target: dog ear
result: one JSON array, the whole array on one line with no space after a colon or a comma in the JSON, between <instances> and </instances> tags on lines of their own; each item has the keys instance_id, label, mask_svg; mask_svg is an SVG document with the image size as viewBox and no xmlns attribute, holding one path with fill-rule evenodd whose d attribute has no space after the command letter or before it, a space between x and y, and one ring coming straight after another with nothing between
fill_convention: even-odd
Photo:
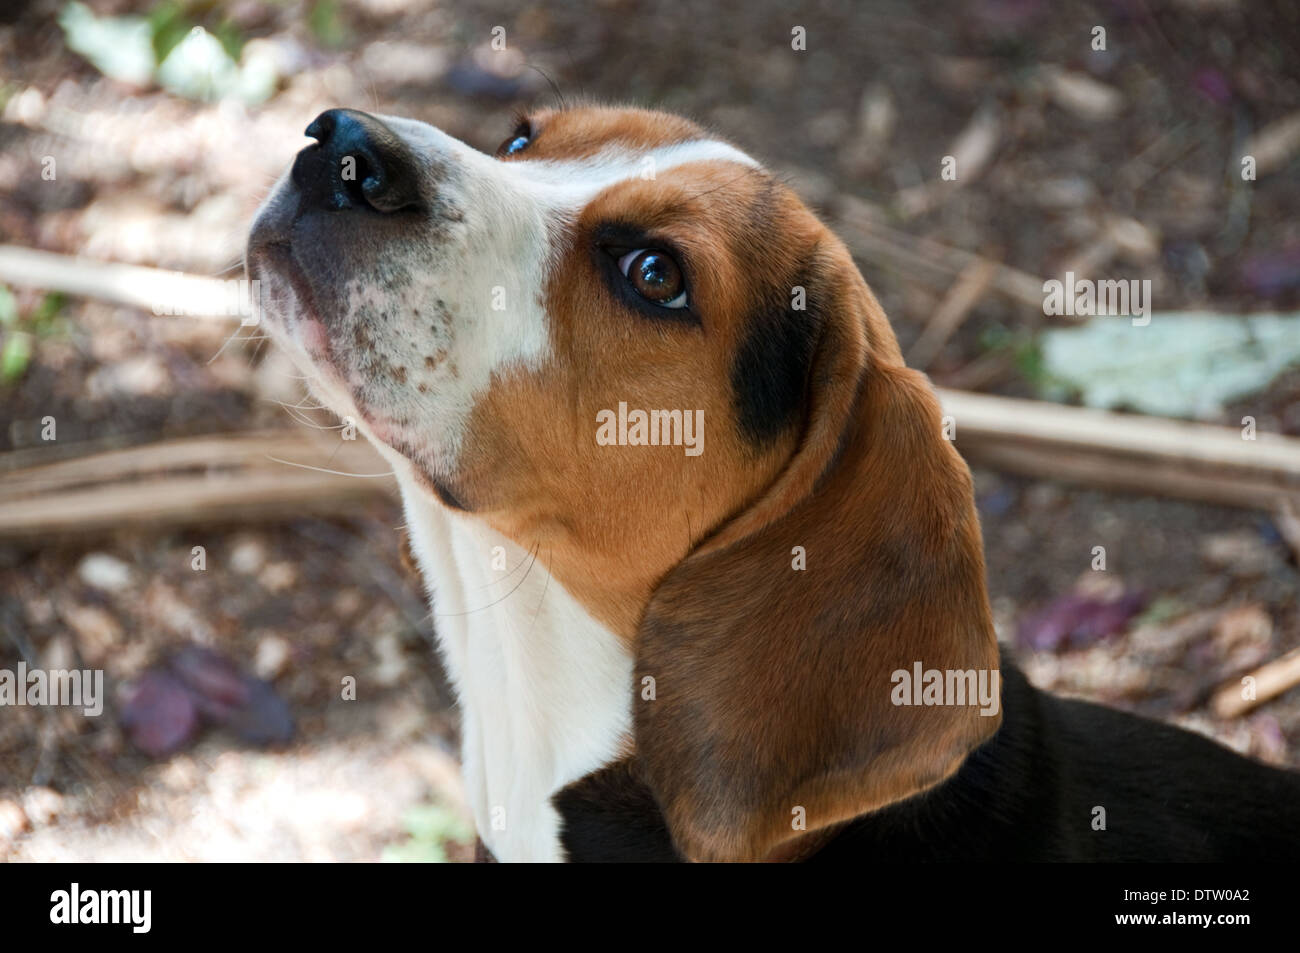
<instances>
[{"instance_id":1,"label":"dog ear","mask_svg":"<svg viewBox=\"0 0 1300 953\"><path fill-rule=\"evenodd\" d=\"M969 470L943 434L939 404L924 375L905 368L884 315L850 262L853 280L844 318L824 327L809 376L807 422L800 448L765 496L724 526L663 579L652 596L638 634L634 710L635 744L642 773L660 805L677 849L690 860L756 861L787 853L799 838L916 794L944 780L1000 725L1000 705L983 715L979 704L926 704L898 704L900 676L922 670L984 672L992 685L999 657L985 589L982 547Z\"/></svg>"}]
</instances>

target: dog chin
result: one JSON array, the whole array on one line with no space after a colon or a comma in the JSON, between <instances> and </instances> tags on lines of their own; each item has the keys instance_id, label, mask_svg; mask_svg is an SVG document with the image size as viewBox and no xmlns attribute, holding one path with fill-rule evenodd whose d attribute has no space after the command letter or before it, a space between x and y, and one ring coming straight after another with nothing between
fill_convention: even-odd
<instances>
[{"instance_id":1,"label":"dog chin","mask_svg":"<svg viewBox=\"0 0 1300 953\"><path fill-rule=\"evenodd\" d=\"M302 368L312 379L310 386L313 394L341 420L349 418L355 421L362 434L374 444L391 463L400 459L420 487L450 508L461 511L469 511L473 508L466 502L464 491L432 462L434 450L411 443L405 428L393 422L385 415L366 407L355 398L338 371L331 366L325 368L314 358ZM322 324L310 319L319 328L304 332L308 335L326 333Z\"/></svg>"}]
</instances>

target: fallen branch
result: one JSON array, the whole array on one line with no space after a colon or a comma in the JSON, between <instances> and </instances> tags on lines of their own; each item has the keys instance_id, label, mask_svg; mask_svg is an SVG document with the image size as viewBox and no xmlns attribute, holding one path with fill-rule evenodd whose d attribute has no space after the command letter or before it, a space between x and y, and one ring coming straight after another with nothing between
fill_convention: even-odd
<instances>
[{"instance_id":1,"label":"fallen branch","mask_svg":"<svg viewBox=\"0 0 1300 953\"><path fill-rule=\"evenodd\" d=\"M299 469L269 460L305 457L304 464L368 474L388 469L364 442L340 441L326 447L302 434L279 433L197 438L98 452L69 460L67 447L31 449L0 455L0 537L98 529L145 522L190 522L239 518L243 514L287 515L374 494L393 481L365 480ZM1233 429L941 389L945 412L955 419L957 447L974 462L1030 476L1279 512L1287 505L1300 509L1300 440L1262 433L1249 442ZM984 290L993 290L1041 311L1042 283L1038 278L980 256L881 226L863 203L842 196L839 211L850 244L859 252L950 288L930 331L917 343L932 356ZM133 266L100 263L0 245L0 280L91 296L141 308L188 311L213 300L211 280Z\"/></svg>"},{"instance_id":2,"label":"fallen branch","mask_svg":"<svg viewBox=\"0 0 1300 953\"><path fill-rule=\"evenodd\" d=\"M991 261L984 256L915 236L879 223L877 214L865 203L851 196L841 195L833 210L836 229L850 249L862 260L885 265L938 287L948 287L961 272L976 262ZM996 270L990 284L991 289L1041 315L1044 301L1043 279L1007 265L994 263Z\"/></svg>"},{"instance_id":3,"label":"fallen branch","mask_svg":"<svg viewBox=\"0 0 1300 953\"><path fill-rule=\"evenodd\" d=\"M1283 539L1291 549L1295 559L1300 565L1300 517L1297 513L1297 508L1286 500L1274 516L1274 523Z\"/></svg>"},{"instance_id":4,"label":"fallen branch","mask_svg":"<svg viewBox=\"0 0 1300 953\"><path fill-rule=\"evenodd\" d=\"M987 105L977 110L969 123L949 146L948 153L953 162L953 172L960 173L950 180L932 179L903 190L897 195L895 204L902 217L910 218L932 211L941 205L957 189L977 179L988 165L999 145L1003 124L996 109Z\"/></svg>"},{"instance_id":5,"label":"fallen branch","mask_svg":"<svg viewBox=\"0 0 1300 953\"><path fill-rule=\"evenodd\" d=\"M308 433L276 432L190 438L109 451L33 466L34 449L0 456L0 537L104 530L139 524L182 524L271 517L290 518L302 512L337 512L341 504L394 491L393 478L363 479L288 466L271 458L350 473L374 475L389 468L364 441L327 440ZM1268 510L1300 505L1300 440L1266 434L1247 442L1233 429L940 389L944 410L955 422L957 447L975 463L1006 471L1112 489Z\"/></svg>"},{"instance_id":6,"label":"fallen branch","mask_svg":"<svg viewBox=\"0 0 1300 953\"><path fill-rule=\"evenodd\" d=\"M998 263L989 259L979 259L964 268L935 310L923 331L910 350L907 357L908 364L922 370L928 368L947 342L962 324L985 294L997 273Z\"/></svg>"},{"instance_id":7,"label":"fallen branch","mask_svg":"<svg viewBox=\"0 0 1300 953\"><path fill-rule=\"evenodd\" d=\"M1300 440L1261 432L1252 440L1244 440L1238 429L940 389L945 414L954 418L956 445L972 462L1020 474L1118 490L1274 511L1285 505L1300 506Z\"/></svg>"},{"instance_id":8,"label":"fallen branch","mask_svg":"<svg viewBox=\"0 0 1300 953\"><path fill-rule=\"evenodd\" d=\"M269 460L272 456L348 472L374 472L388 469L365 440L320 439L291 429L237 434L222 434L174 439L118 449L100 450L45 464L37 464L34 449L0 455L0 473L6 474L0 486L0 502L86 484L103 484L134 477L179 470L284 467ZM21 468L8 468L9 459L17 457L25 463ZM75 447L61 450L66 454Z\"/></svg>"},{"instance_id":9,"label":"fallen branch","mask_svg":"<svg viewBox=\"0 0 1300 953\"><path fill-rule=\"evenodd\" d=\"M155 314L172 314L199 317L235 319L240 312L230 308L220 280L142 266L103 262L14 246L0 245L0 282L102 300L133 307Z\"/></svg>"},{"instance_id":10,"label":"fallen branch","mask_svg":"<svg viewBox=\"0 0 1300 953\"><path fill-rule=\"evenodd\" d=\"M388 466L365 441L327 441L291 431L241 435L190 438L110 451L44 465L7 470L0 486L0 537L26 537L103 531L143 525L184 525L229 522L234 520L292 518L307 512L339 514L346 505L395 492L393 477L360 478L345 474L386 474ZM0 457L0 471L6 470L7 454ZM29 460L31 451L20 451Z\"/></svg>"}]
</instances>

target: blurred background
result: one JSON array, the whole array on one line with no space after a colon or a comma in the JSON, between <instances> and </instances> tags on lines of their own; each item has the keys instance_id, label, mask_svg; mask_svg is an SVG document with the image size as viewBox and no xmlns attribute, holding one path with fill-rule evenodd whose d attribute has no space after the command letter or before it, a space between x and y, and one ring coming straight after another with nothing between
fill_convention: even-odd
<instances>
[{"instance_id":1,"label":"blurred background","mask_svg":"<svg viewBox=\"0 0 1300 953\"><path fill-rule=\"evenodd\" d=\"M516 109L590 99L660 107L698 119L775 168L845 240L892 320L905 353L942 388L1003 398L966 444L957 411L958 447L973 462L996 624L1038 685L1182 724L1271 763L1300 765L1297 579L1297 444L1275 441L1265 476L1243 479L1230 458L1154 464L1115 487L1111 465L1065 466L1074 454L1030 442L998 455L989 433L1021 431L1022 400L1117 410L1139 429L1167 417L1220 428L1252 452L1267 435L1300 436L1300 7L1238 0L971 0L967 2L698 2L490 3L467 0L288 0L269 2L8 0L0 32L0 667L103 668L109 701L98 719L58 708L0 708L0 857L12 860L466 860L473 851L456 775L456 715L433 649L435 623L399 547L400 511L385 481L338 479L277 461L359 472L374 468L305 397L293 371L254 330L225 318L156 315L144 288L159 272L103 269L106 264L238 278L245 230L259 202L305 140L301 131L319 111L337 104L418 118L489 152L511 131ZM1042 281L1064 276L1151 281L1152 323L1044 315ZM1220 698L1253 672L1274 694L1247 705ZM1087 440L1106 444L1113 428L1100 417ZM1201 430L1178 430L1194 446L1219 446ZM340 700L343 679L355 678L356 700Z\"/></svg>"}]
</instances>

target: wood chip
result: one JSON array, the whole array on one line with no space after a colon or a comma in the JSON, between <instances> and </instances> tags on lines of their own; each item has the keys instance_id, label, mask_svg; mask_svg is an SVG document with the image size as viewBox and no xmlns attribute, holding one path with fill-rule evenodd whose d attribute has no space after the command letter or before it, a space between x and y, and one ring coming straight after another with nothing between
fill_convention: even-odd
<instances>
[{"instance_id":1,"label":"wood chip","mask_svg":"<svg viewBox=\"0 0 1300 953\"><path fill-rule=\"evenodd\" d=\"M1247 140L1243 147L1243 155L1253 156L1256 161L1256 171L1260 174L1270 173L1279 169L1300 149L1300 110L1268 125Z\"/></svg>"},{"instance_id":2,"label":"wood chip","mask_svg":"<svg viewBox=\"0 0 1300 953\"><path fill-rule=\"evenodd\" d=\"M1247 675L1221 686L1216 692L1212 701L1212 708L1220 718L1235 718L1284 693L1300 684L1300 647L1255 669Z\"/></svg>"},{"instance_id":3,"label":"wood chip","mask_svg":"<svg viewBox=\"0 0 1300 953\"><path fill-rule=\"evenodd\" d=\"M1110 86L1100 82L1083 73L1060 70L1049 70L1046 77L1049 93L1056 104L1079 118L1092 122L1111 120L1123 110L1125 100L1121 92Z\"/></svg>"}]
</instances>

